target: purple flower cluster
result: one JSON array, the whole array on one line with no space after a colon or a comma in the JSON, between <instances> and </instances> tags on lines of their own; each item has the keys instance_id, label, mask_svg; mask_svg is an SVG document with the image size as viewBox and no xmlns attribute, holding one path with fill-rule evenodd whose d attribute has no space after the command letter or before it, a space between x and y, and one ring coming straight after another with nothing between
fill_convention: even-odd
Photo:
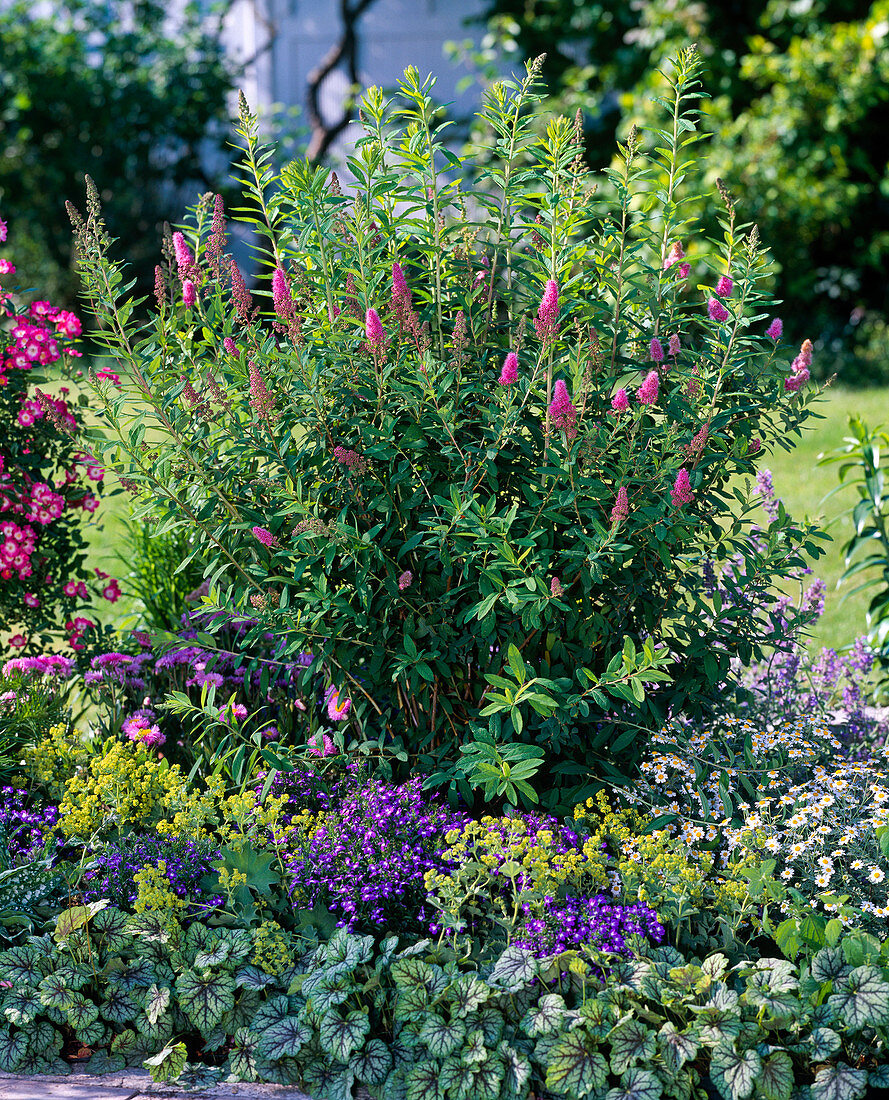
<instances>
[{"instance_id":1,"label":"purple flower cluster","mask_svg":"<svg viewBox=\"0 0 889 1100\"><path fill-rule=\"evenodd\" d=\"M27 794L21 790L7 786L0 789L0 838L6 846L10 865L16 866L26 864L43 854L47 839L59 819L59 810L53 805L40 808L30 806Z\"/></svg>"},{"instance_id":2,"label":"purple flower cluster","mask_svg":"<svg viewBox=\"0 0 889 1100\"><path fill-rule=\"evenodd\" d=\"M339 786L342 795L309 834L299 829L293 831L285 842L290 895L296 908L312 907L319 900L339 915L342 924L351 927L411 929L424 924L425 871L441 865L438 856L447 830L464 827L465 818L424 795L419 777L397 787L378 780L355 785L357 770L352 769L352 775Z\"/></svg>"},{"instance_id":3,"label":"purple flower cluster","mask_svg":"<svg viewBox=\"0 0 889 1100\"><path fill-rule=\"evenodd\" d=\"M72 659L56 654L13 658L5 662L3 669L4 676L9 676L16 672L26 675L41 676L45 675L65 680L70 679L74 671L75 663Z\"/></svg>"},{"instance_id":4,"label":"purple flower cluster","mask_svg":"<svg viewBox=\"0 0 889 1100\"><path fill-rule=\"evenodd\" d=\"M195 841L180 837L131 835L98 851L90 862L83 878L81 892L85 902L107 898L116 906L130 909L137 897L136 873L148 864L156 868L161 860L165 862L165 874L176 897L188 900L195 908L204 910L219 907L223 901L221 897L209 894L201 885L201 878L212 873L212 863L220 857L220 850L209 841Z\"/></svg>"},{"instance_id":5,"label":"purple flower cluster","mask_svg":"<svg viewBox=\"0 0 889 1100\"><path fill-rule=\"evenodd\" d=\"M563 899L548 897L545 902L545 911L543 917L526 919L515 943L542 958L590 944L607 953L618 955L629 955L628 936L637 934L659 945L665 939L665 931L654 910L642 904L622 906L602 894L584 898L567 897Z\"/></svg>"}]
</instances>

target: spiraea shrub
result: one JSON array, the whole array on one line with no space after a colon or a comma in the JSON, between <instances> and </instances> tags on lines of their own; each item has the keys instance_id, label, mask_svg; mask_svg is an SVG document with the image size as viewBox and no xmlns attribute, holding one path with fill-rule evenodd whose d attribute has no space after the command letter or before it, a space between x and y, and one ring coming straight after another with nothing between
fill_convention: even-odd
<instances>
[{"instance_id":1,"label":"spiraea shrub","mask_svg":"<svg viewBox=\"0 0 889 1100\"><path fill-rule=\"evenodd\" d=\"M535 64L522 82L504 81L489 88L481 111L497 136L492 196L463 191L464 160L450 151L430 97L432 83L408 69L395 101L371 88L360 107L364 134L350 160L348 193L329 169L294 161L277 174L246 103L240 112L245 213L256 234L264 290L252 294L227 248L223 203L207 195L165 247L151 320L137 323L124 268L114 259L94 196L75 220L86 292L108 348L120 363L122 388L98 384L107 422L89 442L165 529L190 526L206 561L210 605L256 616L256 630L286 639L286 652L314 655L304 676L336 685L332 702L353 746L448 780L458 748L490 717L497 735L544 749L542 781L562 805L586 787L591 769L623 766L642 730L675 709L704 709L735 658L754 660L780 637L770 589L818 547L783 511L754 536L747 476L774 447L790 448L808 414L810 344L796 354L781 347L781 327L761 286L770 261L727 188L720 186L723 234L719 265L705 285L691 286L685 255L697 247L683 207L684 168L696 150L699 61L691 48L666 73L657 153L646 158L632 133L609 174L618 201L602 202L580 156L580 124L556 117L538 138L527 119L540 94ZM708 568L732 560L730 608L707 581Z\"/></svg>"}]
</instances>

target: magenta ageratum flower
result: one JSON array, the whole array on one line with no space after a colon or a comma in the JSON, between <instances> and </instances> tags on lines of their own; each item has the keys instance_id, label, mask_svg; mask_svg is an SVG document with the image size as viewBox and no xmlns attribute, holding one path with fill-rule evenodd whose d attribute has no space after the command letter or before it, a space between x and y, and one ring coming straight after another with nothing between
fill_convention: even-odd
<instances>
[{"instance_id":1,"label":"magenta ageratum flower","mask_svg":"<svg viewBox=\"0 0 889 1100\"><path fill-rule=\"evenodd\" d=\"M499 379L500 386L509 386L515 383L518 377L518 362L516 353L511 351L505 358Z\"/></svg>"}]
</instances>

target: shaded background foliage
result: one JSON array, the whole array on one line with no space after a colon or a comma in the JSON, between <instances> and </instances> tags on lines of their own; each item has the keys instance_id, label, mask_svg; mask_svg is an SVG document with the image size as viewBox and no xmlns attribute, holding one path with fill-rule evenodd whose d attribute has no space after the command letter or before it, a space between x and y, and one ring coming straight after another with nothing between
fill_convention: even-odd
<instances>
[{"instance_id":1,"label":"shaded background foliage","mask_svg":"<svg viewBox=\"0 0 889 1100\"><path fill-rule=\"evenodd\" d=\"M174 218L183 205L182 195L224 185L230 168L224 145L229 132L228 94L235 85L235 71L221 44L218 24L195 4L188 4L173 17L158 0L71 0L47 10L24 0L0 7L0 211L10 226L10 247L40 295L71 306L77 301L77 281L71 265L71 230L63 202L82 193L84 173L92 176L103 194L111 233L121 241L142 284L150 286L163 220Z\"/></svg>"},{"instance_id":2,"label":"shaded background foliage","mask_svg":"<svg viewBox=\"0 0 889 1100\"><path fill-rule=\"evenodd\" d=\"M689 42L697 42L708 71L704 81L713 98L702 103L706 127L715 135L705 175L691 183L689 192L711 193L719 176L741 197L745 215L757 223L779 266L774 292L784 300L789 337L815 340L822 377L838 372L842 384L877 384L889 379L886 356L889 292L884 275L889 257L889 173L885 136L889 129L889 3L833 0L676 3L672 0L627 4L619 0L490 0L483 13L489 30L475 59L485 68L546 53L544 75L560 110L583 110L587 156L592 168L604 168L612 159L615 137L625 135L630 125L650 123L654 109L652 75L664 61ZM699 202L704 236L716 230Z\"/></svg>"}]
</instances>

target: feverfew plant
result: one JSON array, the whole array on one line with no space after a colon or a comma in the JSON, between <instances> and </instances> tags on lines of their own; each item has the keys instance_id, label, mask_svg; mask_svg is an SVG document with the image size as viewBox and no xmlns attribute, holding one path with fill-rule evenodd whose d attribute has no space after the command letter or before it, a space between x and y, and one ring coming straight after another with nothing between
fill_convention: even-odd
<instances>
[{"instance_id":1,"label":"feverfew plant","mask_svg":"<svg viewBox=\"0 0 889 1100\"><path fill-rule=\"evenodd\" d=\"M38 299L27 305L14 294L16 266L0 255L0 506L0 620L5 651L33 652L61 638L75 650L84 648L83 634L96 624L82 612L94 592L113 602L119 597L118 583L99 571L87 571L83 525L98 507L105 471L74 439L82 425L77 405L64 385L51 393L40 388L50 380L50 368L68 375L79 352L75 346L82 329L77 315Z\"/></svg>"},{"instance_id":2,"label":"feverfew plant","mask_svg":"<svg viewBox=\"0 0 889 1100\"><path fill-rule=\"evenodd\" d=\"M432 80L407 70L396 101L371 88L360 107L364 133L349 164L355 187L346 195L331 170L295 161L276 176L246 103L240 113L245 199L271 289L255 299L227 247L223 202L206 197L165 248L151 321L139 324L91 190L85 218L72 209L85 288L104 343L120 364L122 387L96 385L106 422L89 443L164 529L189 527L207 564L211 606L257 615L257 633L272 629L290 654L309 651L334 688L333 713L352 743L455 783L457 750L474 718L503 714L511 736L546 749L540 784L550 807L587 792L590 768L622 768L635 749L636 729L658 724L668 709L700 710L725 678L731 658L756 659L779 635L767 616L723 615L699 582L704 563L741 555L732 584L755 589L766 611L776 582L819 548L785 515L755 542L748 537L753 500L742 480L773 447L791 447L811 401L803 360L780 348L762 285L770 267L755 230L739 224L730 193L721 186L724 236L719 263L704 286L689 287L683 249L694 232L683 212L683 171L695 143L699 60L689 48L668 72L658 152L648 159L632 133L610 173L617 207L599 201L582 161L580 125L554 118L541 138L532 129L528 109L541 98L536 62L522 81L503 81L488 89L481 114L498 135L492 197L463 192L458 175L469 164L449 151L431 99ZM637 721L616 736L614 720L631 714Z\"/></svg>"}]
</instances>

